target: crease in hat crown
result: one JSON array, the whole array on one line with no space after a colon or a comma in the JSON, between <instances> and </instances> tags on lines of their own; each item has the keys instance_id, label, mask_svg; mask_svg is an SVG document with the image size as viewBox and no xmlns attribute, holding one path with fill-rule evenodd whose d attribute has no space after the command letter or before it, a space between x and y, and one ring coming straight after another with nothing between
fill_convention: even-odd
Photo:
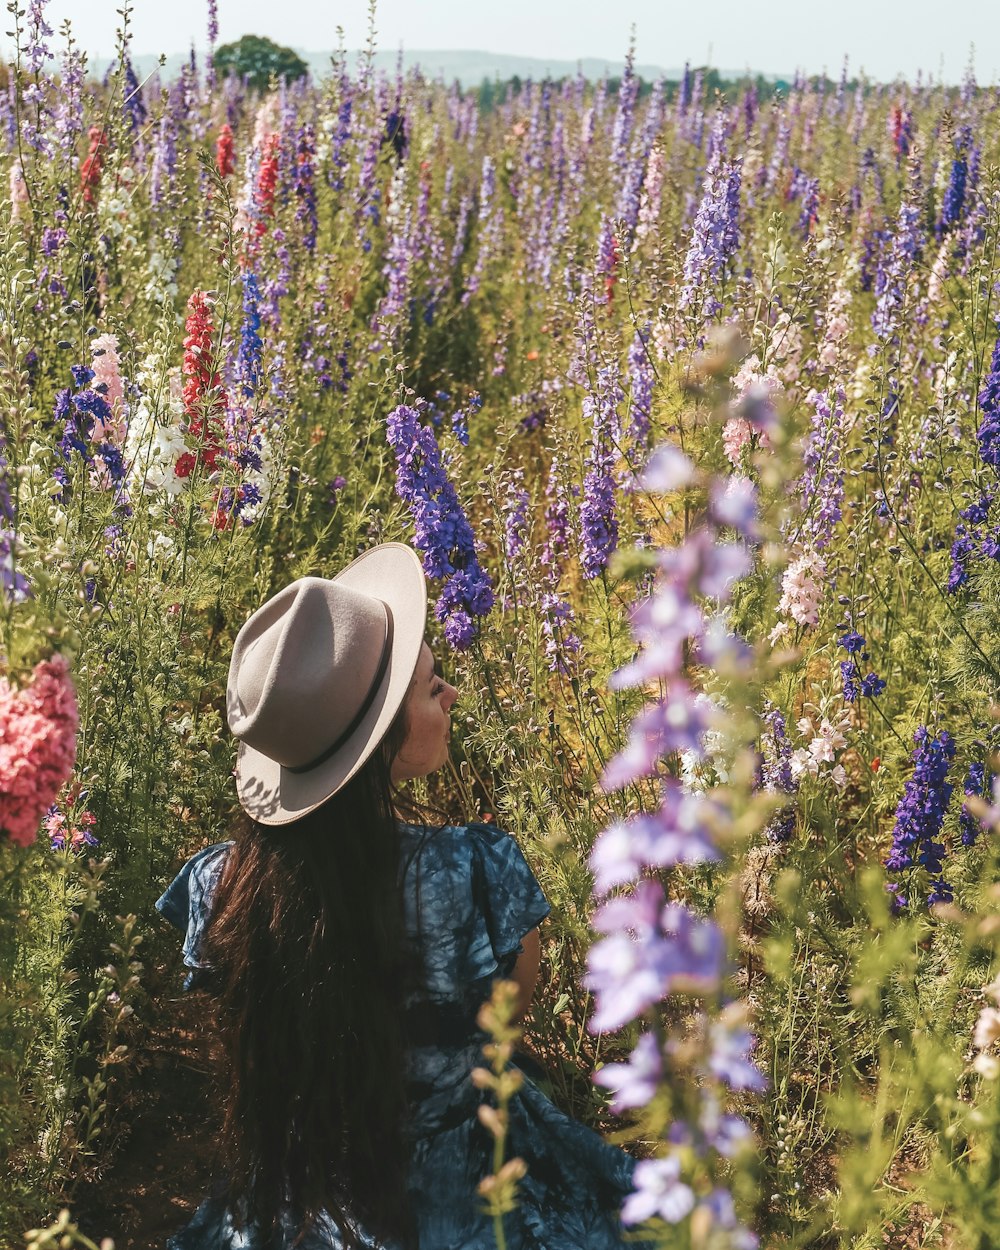
<instances>
[{"instance_id":1,"label":"crease in hat crown","mask_svg":"<svg viewBox=\"0 0 1000 1250\"><path fill-rule=\"evenodd\" d=\"M371 694L382 660L390 620L388 606L380 599L326 579L305 576L285 588L249 617L234 641L226 715L235 737L287 769L306 767L339 739Z\"/></svg>"}]
</instances>

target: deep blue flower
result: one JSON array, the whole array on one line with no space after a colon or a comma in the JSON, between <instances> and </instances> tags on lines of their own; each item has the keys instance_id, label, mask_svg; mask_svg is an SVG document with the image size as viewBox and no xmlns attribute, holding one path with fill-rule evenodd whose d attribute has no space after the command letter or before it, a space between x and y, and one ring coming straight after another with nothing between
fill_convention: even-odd
<instances>
[{"instance_id":1,"label":"deep blue flower","mask_svg":"<svg viewBox=\"0 0 1000 1250\"><path fill-rule=\"evenodd\" d=\"M849 703L854 703L861 693L860 676L855 660L840 661L840 670L843 683L843 699Z\"/></svg>"},{"instance_id":2,"label":"deep blue flower","mask_svg":"<svg viewBox=\"0 0 1000 1250\"><path fill-rule=\"evenodd\" d=\"M951 550L951 566L946 588L949 593L955 593L966 581L968 577L968 564L970 557L975 554L974 534L970 534L965 525L960 524L956 527L955 536Z\"/></svg>"},{"instance_id":3,"label":"deep blue flower","mask_svg":"<svg viewBox=\"0 0 1000 1250\"><path fill-rule=\"evenodd\" d=\"M941 214L937 228L938 236L942 235L960 222L965 204L969 170L967 152L971 142L971 129L966 125L961 130L955 142L955 157L952 162L951 174L942 202Z\"/></svg>"},{"instance_id":4,"label":"deep blue flower","mask_svg":"<svg viewBox=\"0 0 1000 1250\"><path fill-rule=\"evenodd\" d=\"M863 697L874 698L881 694L886 687L886 681L878 676L872 671L868 675L861 679L860 688L860 692Z\"/></svg>"},{"instance_id":5,"label":"deep blue flower","mask_svg":"<svg viewBox=\"0 0 1000 1250\"><path fill-rule=\"evenodd\" d=\"M971 524L979 524L988 520L991 497L990 493L983 493L978 500L960 511L959 515Z\"/></svg>"},{"instance_id":6,"label":"deep blue flower","mask_svg":"<svg viewBox=\"0 0 1000 1250\"><path fill-rule=\"evenodd\" d=\"M938 840L953 789L946 779L949 766L955 754L955 745L951 735L944 730L935 738L931 738L926 727L920 726L915 733L914 774L907 782L897 808L891 848L884 865L891 873L906 872L911 874L922 868L930 878L940 878L945 852L944 845ZM939 880L932 883L928 898L940 900L948 886ZM908 900L912 902L916 888L912 881Z\"/></svg>"},{"instance_id":7,"label":"deep blue flower","mask_svg":"<svg viewBox=\"0 0 1000 1250\"><path fill-rule=\"evenodd\" d=\"M257 278L251 270L243 275L243 319L236 368L240 388L244 397L250 398L258 391L262 378L262 365L263 343L260 335L261 315L259 310L260 294Z\"/></svg>"},{"instance_id":8,"label":"deep blue flower","mask_svg":"<svg viewBox=\"0 0 1000 1250\"><path fill-rule=\"evenodd\" d=\"M855 631L850 631L838 640L838 645L848 651L848 653L853 655L864 651L866 644L864 637Z\"/></svg>"},{"instance_id":9,"label":"deep blue flower","mask_svg":"<svg viewBox=\"0 0 1000 1250\"><path fill-rule=\"evenodd\" d=\"M443 622L445 637L454 649L467 649L479 629L473 618L487 615L494 603L493 585L479 563L473 532L446 472L433 430L421 422L418 409L401 404L389 414L386 424L387 439L397 458L396 489L400 497L409 507L415 530L414 546L420 551L427 576L445 580L434 614Z\"/></svg>"},{"instance_id":10,"label":"deep blue flower","mask_svg":"<svg viewBox=\"0 0 1000 1250\"><path fill-rule=\"evenodd\" d=\"M964 796L986 797L990 787L987 781L986 766L984 761L974 761L969 767L963 787ZM970 813L963 803L959 819L961 841L964 846L970 846L974 844L983 829L982 821Z\"/></svg>"},{"instance_id":11,"label":"deep blue flower","mask_svg":"<svg viewBox=\"0 0 1000 1250\"><path fill-rule=\"evenodd\" d=\"M998 338L992 354L990 369L978 398L982 419L977 435L981 459L995 468L1000 467L1000 338Z\"/></svg>"}]
</instances>

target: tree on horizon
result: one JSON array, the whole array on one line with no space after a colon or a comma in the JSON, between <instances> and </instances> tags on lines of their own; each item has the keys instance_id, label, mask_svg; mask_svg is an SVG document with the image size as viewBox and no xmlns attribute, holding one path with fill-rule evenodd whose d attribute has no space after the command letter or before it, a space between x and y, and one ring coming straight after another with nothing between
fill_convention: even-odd
<instances>
[{"instance_id":1,"label":"tree on horizon","mask_svg":"<svg viewBox=\"0 0 1000 1250\"><path fill-rule=\"evenodd\" d=\"M261 92L266 91L273 77L290 82L303 78L308 72L308 65L293 49L279 45L267 38L254 35L245 35L238 41L220 46L214 54L213 64L217 72L223 75L235 74L247 80L252 88Z\"/></svg>"}]
</instances>

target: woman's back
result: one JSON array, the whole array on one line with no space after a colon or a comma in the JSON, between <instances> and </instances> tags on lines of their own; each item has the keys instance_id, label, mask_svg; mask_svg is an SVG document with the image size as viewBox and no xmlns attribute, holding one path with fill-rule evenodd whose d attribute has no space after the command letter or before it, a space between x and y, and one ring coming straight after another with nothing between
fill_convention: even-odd
<instances>
[{"instance_id":1,"label":"woman's back","mask_svg":"<svg viewBox=\"0 0 1000 1250\"><path fill-rule=\"evenodd\" d=\"M433 829L401 825L403 897L407 932L420 949L420 985L408 995L405 1012L411 1152L409 1185L421 1250L489 1250L495 1244L490 1220L481 1211L476 1185L491 1169L492 1139L478 1121L477 1110L484 1096L470 1081L471 1069L480 1063L483 1039L475 1018L495 978L510 975L524 939L548 913L549 906L513 838L489 825ZM505 1220L509 1250L603 1249L622 1245L617 1207L630 1185L633 1164L629 1157L557 1110L528 1079L511 1105L508 1154L525 1158L529 1173L519 1187L520 1207ZM206 975L200 944L210 911L212 894L231 844L208 847L188 862L157 904L167 919L185 931L184 956L195 984ZM222 1199L203 1203L191 1224L168 1243L169 1250L262 1250L266 1243L251 1230L238 1234ZM329 1250L342 1244L334 1227L320 1223L302 1244L303 1250ZM289 1219L287 1240L276 1244L291 1246L293 1220Z\"/></svg>"}]
</instances>

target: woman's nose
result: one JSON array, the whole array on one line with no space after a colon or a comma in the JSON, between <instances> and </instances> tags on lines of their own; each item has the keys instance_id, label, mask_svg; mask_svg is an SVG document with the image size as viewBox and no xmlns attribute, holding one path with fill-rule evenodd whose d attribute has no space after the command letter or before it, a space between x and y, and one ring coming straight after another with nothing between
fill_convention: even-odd
<instances>
[{"instance_id":1,"label":"woman's nose","mask_svg":"<svg viewBox=\"0 0 1000 1250\"><path fill-rule=\"evenodd\" d=\"M447 708L449 711L456 701L458 696L457 688L447 683L446 684L445 701Z\"/></svg>"}]
</instances>

